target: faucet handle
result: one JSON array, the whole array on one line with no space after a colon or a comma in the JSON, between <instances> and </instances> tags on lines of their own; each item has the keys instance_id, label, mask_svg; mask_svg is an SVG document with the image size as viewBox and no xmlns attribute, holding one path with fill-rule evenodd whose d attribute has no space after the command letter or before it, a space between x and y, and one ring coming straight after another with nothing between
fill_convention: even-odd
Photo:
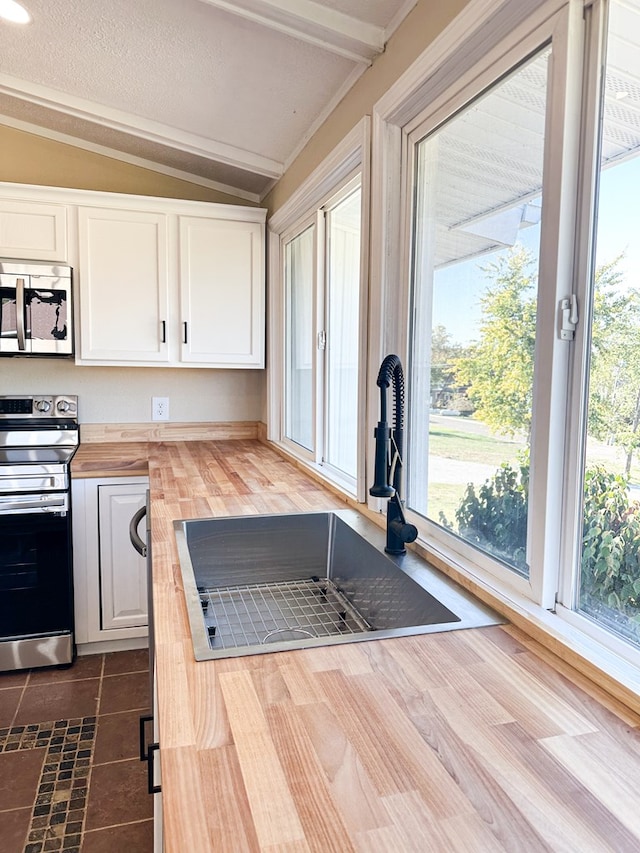
<instances>
[{"instance_id":1,"label":"faucet handle","mask_svg":"<svg viewBox=\"0 0 640 853\"><path fill-rule=\"evenodd\" d=\"M369 494L374 497L385 498L389 498L395 493L395 489L389 482L388 452L390 436L390 430L386 421L380 421L374 430L375 446L374 483L369 490Z\"/></svg>"},{"instance_id":2,"label":"faucet handle","mask_svg":"<svg viewBox=\"0 0 640 853\"><path fill-rule=\"evenodd\" d=\"M395 535L404 543L409 543L415 541L418 535L418 530L416 526L400 519L396 519L391 521L389 525Z\"/></svg>"}]
</instances>

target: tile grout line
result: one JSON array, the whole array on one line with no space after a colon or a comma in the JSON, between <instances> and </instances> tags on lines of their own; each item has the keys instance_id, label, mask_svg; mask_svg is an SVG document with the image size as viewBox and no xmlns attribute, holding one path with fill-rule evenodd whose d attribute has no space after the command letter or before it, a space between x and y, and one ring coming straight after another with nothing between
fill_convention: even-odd
<instances>
[{"instance_id":1,"label":"tile grout line","mask_svg":"<svg viewBox=\"0 0 640 853\"><path fill-rule=\"evenodd\" d=\"M86 801L82 816L80 831L80 838L79 849L81 849L84 839L87 815L87 809L91 788L91 784L93 765L93 761L91 760L87 777L86 796ZM104 654L102 654L97 701L96 706L96 721L95 734L92 748L91 759L93 759L93 747L95 747L95 737L97 734L98 721L100 713L100 707L102 699L102 692L104 675L106 663Z\"/></svg>"},{"instance_id":2,"label":"tile grout line","mask_svg":"<svg viewBox=\"0 0 640 853\"><path fill-rule=\"evenodd\" d=\"M118 823L110 824L106 827L96 827L95 829L85 830L83 834L83 840L85 835L102 832L106 829L118 828L148 823L153 821L153 817L144 818Z\"/></svg>"},{"instance_id":3,"label":"tile grout line","mask_svg":"<svg viewBox=\"0 0 640 853\"><path fill-rule=\"evenodd\" d=\"M21 694L11 719L10 729L15 726L15 722L25 694L29 681L30 673L25 679L22 689Z\"/></svg>"}]
</instances>

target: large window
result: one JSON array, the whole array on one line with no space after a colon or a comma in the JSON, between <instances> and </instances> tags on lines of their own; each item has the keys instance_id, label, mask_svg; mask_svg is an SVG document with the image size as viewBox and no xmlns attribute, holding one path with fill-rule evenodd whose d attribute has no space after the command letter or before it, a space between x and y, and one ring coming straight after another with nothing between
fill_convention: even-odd
<instances>
[{"instance_id":1,"label":"large window","mask_svg":"<svg viewBox=\"0 0 640 853\"><path fill-rule=\"evenodd\" d=\"M638 194L640 190L640 0L535 3L526 22L521 16L504 39L486 22L466 41L461 29L456 50L434 67L424 56L422 83L380 104L379 167L389 176L402 153L402 179L386 181L375 201L384 212L371 241L384 234L380 315L393 303L388 285L395 271L406 284L405 310L383 349L403 353L408 363L407 510L429 548L525 606L553 611L613 648L625 641L632 657L640 644L640 271ZM402 252L396 252L391 226L400 221Z\"/></svg>"},{"instance_id":2,"label":"large window","mask_svg":"<svg viewBox=\"0 0 640 853\"><path fill-rule=\"evenodd\" d=\"M491 16L474 0L374 107L370 202L364 202L351 170L277 232L283 302L276 315L282 318L278 438L362 500L372 477L372 453L364 476L362 437L372 440L378 402L374 375L385 354L400 354L406 375L405 498L407 519L416 524L423 547L550 625L571 623L627 657L640 660L640 246L640 0L508 0ZM369 253L361 251L361 236L370 230ZM364 307L362 279L372 284ZM368 347L362 342L366 306Z\"/></svg>"},{"instance_id":3,"label":"large window","mask_svg":"<svg viewBox=\"0 0 640 853\"><path fill-rule=\"evenodd\" d=\"M640 646L640 242L640 211L638 205L640 187L640 0L615 0L610 4L607 37L598 188L591 283L591 318L586 416L584 421L583 492L580 562L581 569L576 601L579 610L604 627Z\"/></svg>"},{"instance_id":4,"label":"large window","mask_svg":"<svg viewBox=\"0 0 640 853\"><path fill-rule=\"evenodd\" d=\"M412 323L410 341L410 405L408 507L525 576L529 573L527 546L528 474L532 422L539 255L549 49L544 48L443 125L415 144L414 260L412 282Z\"/></svg>"}]
</instances>

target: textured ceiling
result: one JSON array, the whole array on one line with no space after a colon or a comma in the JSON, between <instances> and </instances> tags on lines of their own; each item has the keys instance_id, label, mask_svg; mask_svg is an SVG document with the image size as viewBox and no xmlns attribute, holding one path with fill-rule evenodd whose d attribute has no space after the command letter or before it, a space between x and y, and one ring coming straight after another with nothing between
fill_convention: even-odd
<instances>
[{"instance_id":1,"label":"textured ceiling","mask_svg":"<svg viewBox=\"0 0 640 853\"><path fill-rule=\"evenodd\" d=\"M26 28L0 22L0 122L76 141L88 147L105 146L125 158L143 160L258 199L268 190L319 123L365 69L416 0L259 0L88 0L23 0L34 20Z\"/></svg>"}]
</instances>

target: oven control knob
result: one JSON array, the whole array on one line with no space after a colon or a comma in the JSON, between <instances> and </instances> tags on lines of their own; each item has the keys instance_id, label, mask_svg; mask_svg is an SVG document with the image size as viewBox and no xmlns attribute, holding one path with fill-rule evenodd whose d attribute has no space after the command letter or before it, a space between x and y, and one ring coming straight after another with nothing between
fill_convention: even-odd
<instances>
[{"instance_id":1,"label":"oven control knob","mask_svg":"<svg viewBox=\"0 0 640 853\"><path fill-rule=\"evenodd\" d=\"M51 401L44 399L35 401L35 407L38 412L47 413L51 408Z\"/></svg>"},{"instance_id":2,"label":"oven control knob","mask_svg":"<svg viewBox=\"0 0 640 853\"><path fill-rule=\"evenodd\" d=\"M71 405L68 400L62 399L57 402L57 410L62 413L65 413L69 411L71 407Z\"/></svg>"}]
</instances>

